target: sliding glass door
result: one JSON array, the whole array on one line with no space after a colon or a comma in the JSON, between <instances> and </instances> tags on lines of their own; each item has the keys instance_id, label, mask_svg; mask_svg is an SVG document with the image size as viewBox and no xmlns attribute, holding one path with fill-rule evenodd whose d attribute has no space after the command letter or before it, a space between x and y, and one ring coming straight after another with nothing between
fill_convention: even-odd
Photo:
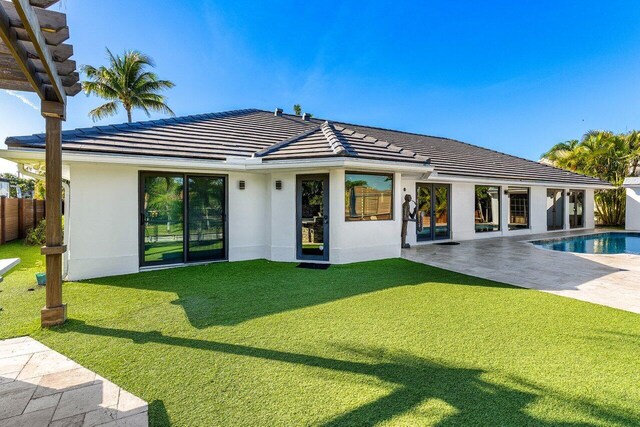
<instances>
[{"instance_id":1,"label":"sliding glass door","mask_svg":"<svg viewBox=\"0 0 640 427\"><path fill-rule=\"evenodd\" d=\"M187 261L198 261L224 258L225 224L225 191L224 178L220 177L194 176L188 176L188 196L187 207L188 219L187 230L188 236Z\"/></svg>"},{"instance_id":2,"label":"sliding glass door","mask_svg":"<svg viewBox=\"0 0 640 427\"><path fill-rule=\"evenodd\" d=\"M416 188L417 200L417 241L450 239L450 186L446 184L434 184L418 183Z\"/></svg>"},{"instance_id":3,"label":"sliding glass door","mask_svg":"<svg viewBox=\"0 0 640 427\"><path fill-rule=\"evenodd\" d=\"M172 264L197 261L226 259L226 196L226 181L224 177L216 176L191 175L149 172L140 174L140 266Z\"/></svg>"},{"instance_id":4,"label":"sliding glass door","mask_svg":"<svg viewBox=\"0 0 640 427\"><path fill-rule=\"evenodd\" d=\"M159 174L153 175L143 175L142 180L143 193L141 203L142 232L143 236L142 242L141 265L165 264L183 262L184 254L184 229L183 225L184 203L183 199L184 179L183 175Z\"/></svg>"}]
</instances>

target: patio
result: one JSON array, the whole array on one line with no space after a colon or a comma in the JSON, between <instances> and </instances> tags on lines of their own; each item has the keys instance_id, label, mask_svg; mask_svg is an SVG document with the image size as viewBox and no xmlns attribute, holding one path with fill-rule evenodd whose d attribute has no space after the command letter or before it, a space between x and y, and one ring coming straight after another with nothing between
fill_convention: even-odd
<instances>
[{"instance_id":1,"label":"patio","mask_svg":"<svg viewBox=\"0 0 640 427\"><path fill-rule=\"evenodd\" d=\"M581 254L553 251L538 248L527 242L535 240L593 233L582 230L576 231L463 241L458 245L439 245L429 244L403 250L403 257L409 260L486 279L537 290L633 312L640 313L640 256L627 254L613 255L601 255Z\"/></svg>"},{"instance_id":2,"label":"patio","mask_svg":"<svg viewBox=\"0 0 640 427\"><path fill-rule=\"evenodd\" d=\"M97 426L112 427L119 426L140 427L148 425L148 407L146 402L30 337L20 337L0 341L0 426L28 426L32 427L47 426Z\"/></svg>"}]
</instances>

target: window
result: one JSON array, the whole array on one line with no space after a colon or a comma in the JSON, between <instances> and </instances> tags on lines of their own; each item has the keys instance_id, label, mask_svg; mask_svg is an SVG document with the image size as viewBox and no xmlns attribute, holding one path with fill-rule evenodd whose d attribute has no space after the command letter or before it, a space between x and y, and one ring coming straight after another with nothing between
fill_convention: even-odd
<instances>
[{"instance_id":1,"label":"window","mask_svg":"<svg viewBox=\"0 0 640 427\"><path fill-rule=\"evenodd\" d=\"M475 232L483 232L500 231L500 187L492 186L475 186Z\"/></svg>"},{"instance_id":2,"label":"window","mask_svg":"<svg viewBox=\"0 0 640 427\"><path fill-rule=\"evenodd\" d=\"M378 174L351 172L347 172L345 182L345 220L350 221L360 221L389 220L393 218L393 174Z\"/></svg>"},{"instance_id":3,"label":"window","mask_svg":"<svg viewBox=\"0 0 640 427\"><path fill-rule=\"evenodd\" d=\"M580 190L569 190L569 220L570 228L580 228L584 227L584 214L583 216L584 208L585 192Z\"/></svg>"},{"instance_id":4,"label":"window","mask_svg":"<svg viewBox=\"0 0 640 427\"><path fill-rule=\"evenodd\" d=\"M530 211L529 188L523 187L508 187L507 191L508 197L508 206L509 218L508 229L510 230L529 229L529 215Z\"/></svg>"}]
</instances>

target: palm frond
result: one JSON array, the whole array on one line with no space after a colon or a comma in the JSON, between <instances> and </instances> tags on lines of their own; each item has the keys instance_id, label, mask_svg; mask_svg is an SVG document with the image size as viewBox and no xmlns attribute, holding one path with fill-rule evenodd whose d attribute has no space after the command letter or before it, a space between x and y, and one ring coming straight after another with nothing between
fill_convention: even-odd
<instances>
[{"instance_id":1,"label":"palm frond","mask_svg":"<svg viewBox=\"0 0 640 427\"><path fill-rule=\"evenodd\" d=\"M89 112L89 116L91 117L94 122L101 119L117 114L119 108L118 105L119 105L116 101L112 101L104 104L94 109Z\"/></svg>"}]
</instances>

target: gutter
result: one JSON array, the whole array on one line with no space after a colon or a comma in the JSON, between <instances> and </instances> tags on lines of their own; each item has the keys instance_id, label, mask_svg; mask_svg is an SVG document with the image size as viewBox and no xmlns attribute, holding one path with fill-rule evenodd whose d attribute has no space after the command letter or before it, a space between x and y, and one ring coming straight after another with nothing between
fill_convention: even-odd
<instances>
[{"instance_id":1,"label":"gutter","mask_svg":"<svg viewBox=\"0 0 640 427\"><path fill-rule=\"evenodd\" d=\"M70 220L70 180L62 178L62 184L64 191L65 221L65 225L63 229L63 245L68 245L70 233L69 218ZM36 180L40 180L45 181L45 176L40 174L35 173L27 169L23 163L18 163L18 170L23 174ZM63 271L62 276L64 280L68 275L69 249L63 255Z\"/></svg>"}]
</instances>

